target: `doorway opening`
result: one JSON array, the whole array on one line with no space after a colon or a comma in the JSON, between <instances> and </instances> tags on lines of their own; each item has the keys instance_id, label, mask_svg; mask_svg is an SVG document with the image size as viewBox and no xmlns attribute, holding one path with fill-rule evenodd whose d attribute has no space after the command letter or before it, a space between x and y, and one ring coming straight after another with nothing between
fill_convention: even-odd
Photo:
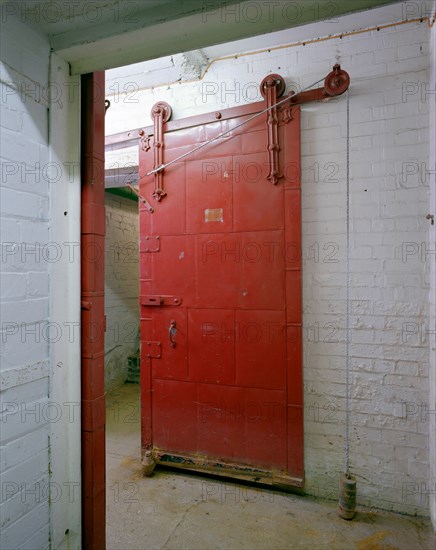
<instances>
[{"instance_id":1,"label":"doorway opening","mask_svg":"<svg viewBox=\"0 0 436 550\"><path fill-rule=\"evenodd\" d=\"M111 150L111 145L105 144L105 206L106 224L105 247L105 310L106 320L104 369L106 400L106 527L108 543L115 547L126 547L126 526L132 519L125 509L139 504L141 442L140 431L141 414L140 393L140 327L139 282L140 278L139 231L139 212L137 196L125 185L136 181L134 176L137 154L137 145L129 148ZM118 85L118 71L108 71L105 76L105 93L107 109L105 119L106 135L113 133L114 114L120 97L111 93L111 89Z\"/></svg>"},{"instance_id":2,"label":"doorway opening","mask_svg":"<svg viewBox=\"0 0 436 550\"><path fill-rule=\"evenodd\" d=\"M336 258L335 260L334 256L336 254L335 250L332 251L327 248L327 250L325 247L321 249L325 251L329 254L328 255L324 260L325 265L329 262L336 262ZM212 87L206 88L203 89L204 94L199 96L203 99L208 99L210 94L211 96L213 91L213 85ZM122 492L123 488L118 486L113 489L113 491L117 491L118 489L118 494L119 495L114 498L125 498L130 499L131 495L131 493L124 493L123 497L119 494L121 490ZM311 248L310 251L314 256L317 263L317 268L319 263L318 259L319 253L319 248L314 247L316 248ZM222 99L223 95L223 86L218 85L218 88L215 87L215 93L218 92ZM138 123L129 124L129 128L133 128L137 126L139 127L143 126L142 121L137 121ZM313 171L317 169L318 165L311 165L309 169ZM315 410L314 416L315 420L315 422L319 421L318 419L319 417ZM227 100L226 93L228 92L229 88L224 88L224 96ZM330 175L328 177L324 178L327 182L331 182ZM127 491L132 490L132 487L129 486L124 488ZM323 167L326 169L330 169L332 165L327 165ZM332 108L330 110L330 114L329 116L336 110ZM161 99L160 98L160 97L154 97L153 100ZM211 85L210 81L209 83L204 82L204 84L208 84L210 87ZM143 111L147 113L148 111L149 110L143 109ZM222 110L218 110L214 112L220 113L221 111ZM183 111L179 111L179 114L183 113ZM237 88L233 88L233 91L238 89ZM237 97L238 92L236 91L235 93ZM319 243L318 242L315 244L319 246ZM207 112L211 112L210 108ZM312 122L311 124L311 128L313 126ZM333 105L333 101L332 104L327 104L329 105ZM332 255L330 255L330 252L332 252ZM338 112L340 110L338 109L337 109ZM169 90L167 90L168 92L169 94ZM126 138L128 137L126 134ZM316 179L315 177L315 181L317 181ZM134 488L133 491L134 493ZM134 494L133 497L134 499Z\"/></svg>"}]
</instances>

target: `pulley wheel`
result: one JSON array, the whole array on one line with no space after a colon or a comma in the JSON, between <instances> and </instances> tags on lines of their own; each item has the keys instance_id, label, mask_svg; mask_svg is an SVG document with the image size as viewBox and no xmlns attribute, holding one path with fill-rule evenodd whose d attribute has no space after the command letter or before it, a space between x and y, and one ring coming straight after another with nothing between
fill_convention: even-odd
<instances>
[{"instance_id":1,"label":"pulley wheel","mask_svg":"<svg viewBox=\"0 0 436 550\"><path fill-rule=\"evenodd\" d=\"M267 82L274 80L276 85L277 93L277 98L281 97L285 90L286 86L284 78L278 74L272 74L265 77L262 81L260 85L260 92L264 99L267 96L266 91Z\"/></svg>"},{"instance_id":2,"label":"pulley wheel","mask_svg":"<svg viewBox=\"0 0 436 550\"><path fill-rule=\"evenodd\" d=\"M333 67L333 71L328 74L325 80L324 84L324 88L327 95L332 96L340 95L346 91L349 87L350 79L349 74L345 71L341 69L339 64L337 64Z\"/></svg>"},{"instance_id":3,"label":"pulley wheel","mask_svg":"<svg viewBox=\"0 0 436 550\"><path fill-rule=\"evenodd\" d=\"M170 105L167 103L162 101L157 103L152 107L150 115L153 121L155 114L157 114L161 109L162 111L162 117L163 123L165 123L169 121L172 115L172 109Z\"/></svg>"}]
</instances>

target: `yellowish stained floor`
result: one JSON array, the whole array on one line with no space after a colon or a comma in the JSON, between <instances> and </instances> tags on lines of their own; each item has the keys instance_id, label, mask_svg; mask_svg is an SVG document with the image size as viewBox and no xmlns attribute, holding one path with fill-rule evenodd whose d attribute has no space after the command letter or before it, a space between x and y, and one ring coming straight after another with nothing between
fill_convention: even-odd
<instances>
[{"instance_id":1,"label":"yellowish stained floor","mask_svg":"<svg viewBox=\"0 0 436 550\"><path fill-rule=\"evenodd\" d=\"M215 549L230 550L242 549L251 550L305 549L352 550L414 550L423 549L434 550L436 546L435 534L428 520L366 509L359 510L354 521L348 522L338 517L336 504L262 488L170 471L158 470L149 478L142 477L140 461L140 430L139 385L126 384L107 395L107 550L164 550L211 550Z\"/></svg>"}]
</instances>

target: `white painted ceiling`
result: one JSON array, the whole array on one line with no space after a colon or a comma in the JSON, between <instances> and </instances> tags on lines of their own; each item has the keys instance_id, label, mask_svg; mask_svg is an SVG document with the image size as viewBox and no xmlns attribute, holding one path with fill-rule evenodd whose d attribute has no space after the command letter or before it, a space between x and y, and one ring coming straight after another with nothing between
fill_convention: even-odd
<instances>
[{"instance_id":1,"label":"white painted ceiling","mask_svg":"<svg viewBox=\"0 0 436 550\"><path fill-rule=\"evenodd\" d=\"M229 51L228 42L306 25L314 22L323 23L327 17L331 21L337 16L395 3L400 0L257 0L56 0L0 0L1 4L10 11L14 11L26 24L49 37L51 48L71 65L72 73L80 73L123 66L127 64L202 48L207 56L223 55L223 51ZM409 8L419 10L424 1L406 2ZM248 42L240 46L252 50ZM220 49L207 51L221 43ZM256 38L257 48L261 43Z\"/></svg>"},{"instance_id":2,"label":"white painted ceiling","mask_svg":"<svg viewBox=\"0 0 436 550\"><path fill-rule=\"evenodd\" d=\"M433 1L414 3L412 7L409 1L397 2L377 9L373 9L336 18L269 33L258 36L224 43L206 47L183 54L176 54L112 69L106 71L106 86L108 96L113 90L114 82L121 90L124 85L133 80L139 89L153 88L176 82L196 79L201 79L208 65L215 60L223 57L261 50L321 37L353 31L403 20L407 14L411 18L419 14L423 16L430 15Z\"/></svg>"}]
</instances>

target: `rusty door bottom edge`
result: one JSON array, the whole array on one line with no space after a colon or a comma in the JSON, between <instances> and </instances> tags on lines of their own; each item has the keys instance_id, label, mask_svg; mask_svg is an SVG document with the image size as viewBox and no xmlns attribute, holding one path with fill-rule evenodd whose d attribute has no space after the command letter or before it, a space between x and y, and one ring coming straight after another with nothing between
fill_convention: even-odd
<instances>
[{"instance_id":1,"label":"rusty door bottom edge","mask_svg":"<svg viewBox=\"0 0 436 550\"><path fill-rule=\"evenodd\" d=\"M248 481L258 484L269 485L289 490L302 490L304 486L304 478L299 478L290 476L283 472L268 470L219 461L196 456L176 454L155 448L152 452L153 461L158 465L166 466L178 469L210 474L218 476L227 477Z\"/></svg>"}]
</instances>

